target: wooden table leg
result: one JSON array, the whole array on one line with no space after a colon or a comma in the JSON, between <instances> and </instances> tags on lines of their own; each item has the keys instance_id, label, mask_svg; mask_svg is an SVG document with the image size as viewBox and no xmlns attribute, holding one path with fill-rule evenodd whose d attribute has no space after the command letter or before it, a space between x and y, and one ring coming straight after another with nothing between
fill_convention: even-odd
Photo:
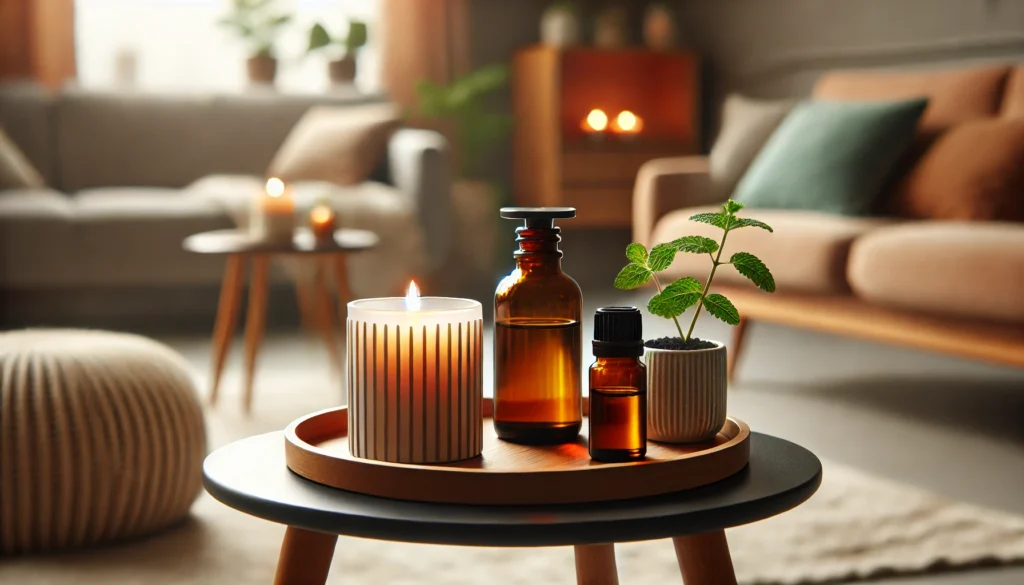
<instances>
[{"instance_id":1,"label":"wooden table leg","mask_svg":"<svg viewBox=\"0 0 1024 585\"><path fill-rule=\"evenodd\" d=\"M736 585L737 583L724 531L710 532L673 538L677 559L685 585Z\"/></svg>"},{"instance_id":2,"label":"wooden table leg","mask_svg":"<svg viewBox=\"0 0 1024 585\"><path fill-rule=\"evenodd\" d=\"M732 342L727 353L727 379L730 383L734 380L735 372L740 354L742 350L745 335L749 321L745 318L741 318L739 324L734 327L733 331Z\"/></svg>"},{"instance_id":3,"label":"wooden table leg","mask_svg":"<svg viewBox=\"0 0 1024 585\"><path fill-rule=\"evenodd\" d=\"M226 359L235 330L244 277L244 256L236 254L228 255L220 292L213 337L213 355L211 379L210 401L211 405L215 405L217 401L219 392L219 385Z\"/></svg>"},{"instance_id":4,"label":"wooden table leg","mask_svg":"<svg viewBox=\"0 0 1024 585\"><path fill-rule=\"evenodd\" d=\"M339 318L344 328L347 321L347 303L353 299L351 290L349 286L349 276L347 266L347 253L334 254L334 269L333 274L338 296L339 310Z\"/></svg>"},{"instance_id":5,"label":"wooden table leg","mask_svg":"<svg viewBox=\"0 0 1024 585\"><path fill-rule=\"evenodd\" d=\"M288 527L283 540L274 582L275 585L323 585L327 579L337 540L336 535L310 531L294 527Z\"/></svg>"},{"instance_id":6,"label":"wooden table leg","mask_svg":"<svg viewBox=\"0 0 1024 585\"><path fill-rule=\"evenodd\" d=\"M252 257L252 275L250 280L249 303L246 319L245 336L245 365L243 393L243 412L250 413L253 395L253 385L257 353L263 337L265 328L268 294L268 276L269 256L260 254Z\"/></svg>"},{"instance_id":7,"label":"wooden table leg","mask_svg":"<svg viewBox=\"0 0 1024 585\"><path fill-rule=\"evenodd\" d=\"M330 266L327 260L323 260L318 268L314 287L316 300L318 328L322 336L333 367L339 377L343 376L343 369L341 357L335 335L335 330L337 323L328 281L330 274Z\"/></svg>"},{"instance_id":8,"label":"wooden table leg","mask_svg":"<svg viewBox=\"0 0 1024 585\"><path fill-rule=\"evenodd\" d=\"M300 276L295 285L301 324L303 329L309 333L318 333L318 326L316 312L316 298L314 289L312 283L304 279Z\"/></svg>"},{"instance_id":9,"label":"wooden table leg","mask_svg":"<svg viewBox=\"0 0 1024 585\"><path fill-rule=\"evenodd\" d=\"M574 545L576 575L578 585L618 585L618 580L614 549L614 544L598 544L594 545Z\"/></svg>"}]
</instances>

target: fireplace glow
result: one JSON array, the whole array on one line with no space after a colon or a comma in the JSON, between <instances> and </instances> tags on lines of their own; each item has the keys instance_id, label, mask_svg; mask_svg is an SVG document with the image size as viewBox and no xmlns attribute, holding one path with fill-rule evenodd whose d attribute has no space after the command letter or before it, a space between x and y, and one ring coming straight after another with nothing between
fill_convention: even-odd
<instances>
[{"instance_id":1,"label":"fireplace glow","mask_svg":"<svg viewBox=\"0 0 1024 585\"><path fill-rule=\"evenodd\" d=\"M643 124L641 118L632 112L627 110L623 110L617 115L611 126L612 131L618 134L627 135L634 135L639 133Z\"/></svg>"},{"instance_id":2,"label":"fireplace glow","mask_svg":"<svg viewBox=\"0 0 1024 585\"><path fill-rule=\"evenodd\" d=\"M602 109L592 109L581 124L582 129L586 132L593 133L604 132L608 126L608 116Z\"/></svg>"}]
</instances>

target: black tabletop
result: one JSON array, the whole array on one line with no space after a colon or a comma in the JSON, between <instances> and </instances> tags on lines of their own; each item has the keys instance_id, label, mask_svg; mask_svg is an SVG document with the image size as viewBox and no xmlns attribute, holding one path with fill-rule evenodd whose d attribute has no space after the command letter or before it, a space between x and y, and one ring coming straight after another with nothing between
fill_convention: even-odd
<instances>
[{"instance_id":1,"label":"black tabletop","mask_svg":"<svg viewBox=\"0 0 1024 585\"><path fill-rule=\"evenodd\" d=\"M603 503L537 506L480 506L421 503L386 499L335 489L311 482L291 472L285 464L283 433L275 432L237 441L210 454L204 462L204 486L216 499L243 512L275 522L323 532L395 541L483 546L550 546L659 539L716 530L760 520L793 508L810 497L820 484L822 472L819 460L810 451L785 440L752 432L750 462L742 472L715 484L670 495Z\"/></svg>"},{"instance_id":2,"label":"black tabletop","mask_svg":"<svg viewBox=\"0 0 1024 585\"><path fill-rule=\"evenodd\" d=\"M205 254L276 253L318 253L348 251L352 252L370 249L378 245L379 239L375 233L366 230L340 229L335 231L333 241L321 241L316 239L308 228L297 228L292 241L269 241L261 240L242 230L220 230L200 233L189 236L183 242L183 247L188 251Z\"/></svg>"}]
</instances>

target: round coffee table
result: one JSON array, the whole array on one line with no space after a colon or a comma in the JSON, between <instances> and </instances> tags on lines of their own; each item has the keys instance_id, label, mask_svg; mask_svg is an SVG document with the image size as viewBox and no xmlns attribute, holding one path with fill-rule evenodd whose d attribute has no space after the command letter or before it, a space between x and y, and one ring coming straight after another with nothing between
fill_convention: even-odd
<instances>
[{"instance_id":1,"label":"round coffee table","mask_svg":"<svg viewBox=\"0 0 1024 585\"><path fill-rule=\"evenodd\" d=\"M736 475L705 487L657 497L591 504L525 506L481 506L422 503L381 498L326 487L293 474L285 464L283 432L274 432L237 441L210 454L203 465L206 490L224 504L249 514L288 526L280 554L275 584L324 584L338 535L417 543L509 547L574 545L578 583L617 584L613 542L672 538L683 577L686 584L736 585L724 529L764 519L793 508L808 499L818 488L822 475L821 463L811 452L791 442L760 433L751 433L749 466Z\"/></svg>"},{"instance_id":2,"label":"round coffee table","mask_svg":"<svg viewBox=\"0 0 1024 585\"><path fill-rule=\"evenodd\" d=\"M210 402L216 404L221 375L234 332L244 282L246 261L251 259L251 270L248 306L245 324L245 375L243 385L243 408L247 413L251 410L255 365L265 326L266 319L269 261L272 256L303 256L316 263L315 276L312 283L297 283L297 296L304 325L321 334L336 370L341 370L341 360L334 334L336 320L329 291L328 278L333 278L338 294L340 317L344 321L347 303L350 298L346 260L347 254L375 248L379 241L377 235L370 231L345 229L337 230L332 241L317 240L309 229L297 229L292 241L267 241L256 239L246 232L238 230L223 230L199 233L185 238L183 248L194 253L228 255L221 288L214 331Z\"/></svg>"}]
</instances>

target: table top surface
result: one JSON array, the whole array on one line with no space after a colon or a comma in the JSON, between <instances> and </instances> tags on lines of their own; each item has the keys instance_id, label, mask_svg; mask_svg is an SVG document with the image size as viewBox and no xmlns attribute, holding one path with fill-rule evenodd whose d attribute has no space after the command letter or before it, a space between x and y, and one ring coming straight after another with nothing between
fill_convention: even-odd
<instances>
[{"instance_id":1,"label":"table top surface","mask_svg":"<svg viewBox=\"0 0 1024 585\"><path fill-rule=\"evenodd\" d=\"M767 518L795 507L810 497L818 488L822 474L821 462L809 451L792 442L759 433L751 433L750 464L738 474L711 485L664 496L598 503L559 505L501 506L437 504L386 499L327 487L305 479L288 470L285 460L285 438L279 431L237 441L211 453L203 463L205 489L224 504L266 520L322 532L404 542L485 546L553 546L660 539L727 528Z\"/></svg>"},{"instance_id":2,"label":"table top surface","mask_svg":"<svg viewBox=\"0 0 1024 585\"><path fill-rule=\"evenodd\" d=\"M340 229L335 231L333 241L317 240L309 228L297 228L292 241L274 241L260 240L244 230L221 230L198 233L187 237L183 242L184 249L191 252L206 254L277 253L299 254L310 253L351 252L366 250L376 247L379 242L378 236L371 231L352 229Z\"/></svg>"}]
</instances>

